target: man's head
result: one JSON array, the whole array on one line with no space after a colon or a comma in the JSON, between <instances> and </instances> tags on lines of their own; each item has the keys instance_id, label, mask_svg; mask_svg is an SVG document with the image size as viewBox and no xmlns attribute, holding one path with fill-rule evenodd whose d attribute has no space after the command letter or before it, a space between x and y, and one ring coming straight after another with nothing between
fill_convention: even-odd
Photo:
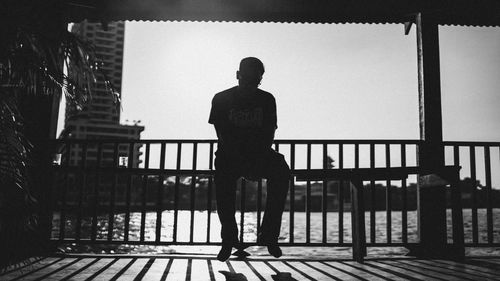
<instances>
[{"instance_id":1,"label":"man's head","mask_svg":"<svg viewBox=\"0 0 500 281\"><path fill-rule=\"evenodd\" d=\"M263 63L257 58L253 57L248 57L241 60L239 68L237 72L237 78L239 82L239 87L250 88L257 88L260 84L263 75L265 71Z\"/></svg>"}]
</instances>

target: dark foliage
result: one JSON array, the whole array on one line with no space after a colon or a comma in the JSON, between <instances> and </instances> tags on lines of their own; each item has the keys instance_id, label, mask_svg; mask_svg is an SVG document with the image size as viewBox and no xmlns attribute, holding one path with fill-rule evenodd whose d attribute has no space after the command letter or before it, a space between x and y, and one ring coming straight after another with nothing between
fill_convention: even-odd
<instances>
[{"instance_id":1,"label":"dark foliage","mask_svg":"<svg viewBox=\"0 0 500 281\"><path fill-rule=\"evenodd\" d=\"M26 130L26 117L20 102L34 102L33 97L42 96L58 99L64 94L66 99L78 106L83 104L91 98L90 90L98 75L103 75L100 71L101 64L97 59L92 45L69 32L63 18L64 0L49 0L45 1L4 1L0 6L0 220L0 268L4 266L41 252L47 249L47 239L39 228L39 200L32 194L40 194L46 187L30 179L29 174L37 170L38 166L46 164L37 160L36 146L45 136L37 136L36 140L29 138L33 134ZM110 94L118 96L108 82ZM65 69L72 69L71 76L67 75Z\"/></svg>"}]
</instances>

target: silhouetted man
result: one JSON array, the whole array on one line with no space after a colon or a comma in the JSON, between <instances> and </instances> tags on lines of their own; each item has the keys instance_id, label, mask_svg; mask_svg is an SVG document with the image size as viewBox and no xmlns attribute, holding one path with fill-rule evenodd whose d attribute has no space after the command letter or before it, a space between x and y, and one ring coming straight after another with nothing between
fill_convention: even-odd
<instances>
[{"instance_id":1,"label":"silhouetted man","mask_svg":"<svg viewBox=\"0 0 500 281\"><path fill-rule=\"evenodd\" d=\"M277 126L276 104L273 95L258 88L264 73L264 65L258 58L249 57L242 60L236 74L238 85L215 95L212 101L212 108L210 113L209 122L215 126L218 139L218 149L216 153L215 165L216 171L215 175L217 210L222 227L221 233L222 241L222 247L217 257L221 261L227 260L231 256L232 247L238 245L238 230L235 218L235 204L236 182L241 176L248 179L267 178L267 196L266 209L262 223L261 231L258 235L258 244L267 246L269 253L275 257L279 257L283 254L277 244L281 225L281 220L289 185L290 170L283 156L271 148Z\"/></svg>"}]
</instances>

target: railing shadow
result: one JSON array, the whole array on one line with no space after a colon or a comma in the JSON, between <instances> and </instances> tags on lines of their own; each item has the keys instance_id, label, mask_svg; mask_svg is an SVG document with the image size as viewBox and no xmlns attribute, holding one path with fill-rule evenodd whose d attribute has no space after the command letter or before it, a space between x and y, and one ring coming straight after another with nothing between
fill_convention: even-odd
<instances>
[{"instance_id":1,"label":"railing shadow","mask_svg":"<svg viewBox=\"0 0 500 281\"><path fill-rule=\"evenodd\" d=\"M214 257L182 256L143 256L72 255L67 255L62 257L46 257L16 271L9 270L0 274L0 280L116 280L122 278L133 280L220 280L224 277L226 281L259 280L273 280L278 281L301 280L320 280L324 279L333 280L360 279L364 280L379 279L395 279L426 280L432 278L444 279L453 278L463 280L500 280L500 257L472 257L460 262L444 260L431 260L405 257L395 258L372 258L361 264L348 259L303 259L293 258L275 259L269 258L231 259L223 263L217 261Z\"/></svg>"}]
</instances>

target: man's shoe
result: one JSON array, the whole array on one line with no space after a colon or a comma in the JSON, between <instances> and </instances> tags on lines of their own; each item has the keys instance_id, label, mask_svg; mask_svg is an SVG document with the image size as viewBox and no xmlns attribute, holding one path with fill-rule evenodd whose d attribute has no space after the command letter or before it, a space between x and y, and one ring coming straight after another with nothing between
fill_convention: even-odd
<instances>
[{"instance_id":1,"label":"man's shoe","mask_svg":"<svg viewBox=\"0 0 500 281\"><path fill-rule=\"evenodd\" d=\"M232 250L232 246L230 245L223 245L217 256L217 260L223 262L227 260L228 260L231 255Z\"/></svg>"},{"instance_id":2,"label":"man's shoe","mask_svg":"<svg viewBox=\"0 0 500 281\"><path fill-rule=\"evenodd\" d=\"M272 245L268 245L267 247L269 254L276 258L278 258L282 256L282 252L280 248L277 244L270 244Z\"/></svg>"}]
</instances>

